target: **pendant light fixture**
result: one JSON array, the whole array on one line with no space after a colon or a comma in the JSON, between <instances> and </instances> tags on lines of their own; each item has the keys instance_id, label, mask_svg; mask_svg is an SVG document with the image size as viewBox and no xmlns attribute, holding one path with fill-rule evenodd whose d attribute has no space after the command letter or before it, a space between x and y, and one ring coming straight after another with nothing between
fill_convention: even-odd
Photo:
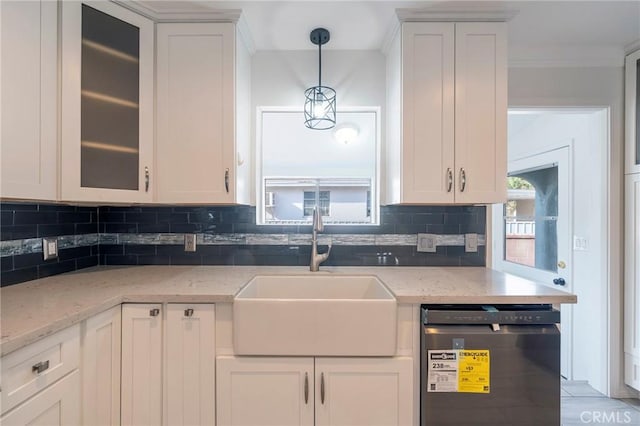
<instances>
[{"instance_id":1,"label":"pendant light fixture","mask_svg":"<svg viewBox=\"0 0 640 426\"><path fill-rule=\"evenodd\" d=\"M311 129L324 130L334 128L336 121L336 94L335 90L327 86L322 86L321 77L322 68L321 51L321 46L329 41L330 37L329 31L323 28L316 28L310 34L310 39L313 44L318 45L319 56L318 75L318 85L305 90L305 104L304 108L305 122L305 126Z\"/></svg>"}]
</instances>

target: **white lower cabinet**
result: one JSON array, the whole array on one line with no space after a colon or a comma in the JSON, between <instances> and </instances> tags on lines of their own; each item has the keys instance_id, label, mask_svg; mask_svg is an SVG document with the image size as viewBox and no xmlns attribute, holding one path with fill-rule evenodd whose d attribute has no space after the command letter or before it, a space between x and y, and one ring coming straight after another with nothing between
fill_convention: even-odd
<instances>
[{"instance_id":1,"label":"white lower cabinet","mask_svg":"<svg viewBox=\"0 0 640 426\"><path fill-rule=\"evenodd\" d=\"M292 358L284 357L239 357L226 356L217 358L217 426L255 426L259 425L288 426L301 425L310 426L314 425L314 359L301 357Z\"/></svg>"},{"instance_id":2,"label":"white lower cabinet","mask_svg":"<svg viewBox=\"0 0 640 426\"><path fill-rule=\"evenodd\" d=\"M124 304L122 308L122 384L121 417L123 425L214 425L215 413L215 325L214 304L168 304L165 313L162 304Z\"/></svg>"},{"instance_id":3,"label":"white lower cabinet","mask_svg":"<svg viewBox=\"0 0 640 426\"><path fill-rule=\"evenodd\" d=\"M8 354L2 358L0 363L2 367L1 373L2 387L0 407L2 411L0 425L80 425L80 374L78 370L80 350L80 325L74 325Z\"/></svg>"},{"instance_id":4,"label":"white lower cabinet","mask_svg":"<svg viewBox=\"0 0 640 426\"><path fill-rule=\"evenodd\" d=\"M85 320L82 336L82 362L81 366L82 384L82 424L89 425L120 425L120 419L121 330L121 306L120 305Z\"/></svg>"},{"instance_id":5,"label":"white lower cabinet","mask_svg":"<svg viewBox=\"0 0 640 426\"><path fill-rule=\"evenodd\" d=\"M80 372L76 369L74 372L55 383L0 418L0 422L3 426L24 425L45 426L80 425Z\"/></svg>"},{"instance_id":6,"label":"white lower cabinet","mask_svg":"<svg viewBox=\"0 0 640 426\"><path fill-rule=\"evenodd\" d=\"M316 358L315 362L316 426L391 426L410 425L412 420L413 380L412 382L413 363L411 358L403 357L401 358Z\"/></svg>"},{"instance_id":7,"label":"white lower cabinet","mask_svg":"<svg viewBox=\"0 0 640 426\"><path fill-rule=\"evenodd\" d=\"M166 388L166 425L215 425L215 312L213 304L169 304L167 308L166 323Z\"/></svg>"},{"instance_id":8,"label":"white lower cabinet","mask_svg":"<svg viewBox=\"0 0 640 426\"><path fill-rule=\"evenodd\" d=\"M413 361L408 357L386 358L331 358L243 357L224 356L217 359L217 426L300 425L366 426L379 425L410 425L412 420L413 383L412 376Z\"/></svg>"},{"instance_id":9,"label":"white lower cabinet","mask_svg":"<svg viewBox=\"0 0 640 426\"><path fill-rule=\"evenodd\" d=\"M162 417L162 304L123 304L122 309L122 364L121 397L121 425L161 425Z\"/></svg>"}]
</instances>

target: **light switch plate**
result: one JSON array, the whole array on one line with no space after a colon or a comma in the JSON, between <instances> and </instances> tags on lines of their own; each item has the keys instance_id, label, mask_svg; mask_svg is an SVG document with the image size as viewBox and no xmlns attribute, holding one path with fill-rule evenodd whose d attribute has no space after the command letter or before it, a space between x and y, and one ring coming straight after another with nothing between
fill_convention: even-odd
<instances>
[{"instance_id":1,"label":"light switch plate","mask_svg":"<svg viewBox=\"0 0 640 426\"><path fill-rule=\"evenodd\" d=\"M43 254L44 260L49 260L54 259L58 257L58 249L57 238L43 238L42 241Z\"/></svg>"},{"instance_id":2,"label":"light switch plate","mask_svg":"<svg viewBox=\"0 0 640 426\"><path fill-rule=\"evenodd\" d=\"M478 234L474 233L468 233L470 234L465 234L465 252L477 252L478 250Z\"/></svg>"},{"instance_id":3,"label":"light switch plate","mask_svg":"<svg viewBox=\"0 0 640 426\"><path fill-rule=\"evenodd\" d=\"M196 250L196 234L185 234L184 239L184 248L185 252L195 252Z\"/></svg>"},{"instance_id":4,"label":"light switch plate","mask_svg":"<svg viewBox=\"0 0 640 426\"><path fill-rule=\"evenodd\" d=\"M417 241L417 252L436 252L437 248L437 235L433 234L418 234Z\"/></svg>"}]
</instances>

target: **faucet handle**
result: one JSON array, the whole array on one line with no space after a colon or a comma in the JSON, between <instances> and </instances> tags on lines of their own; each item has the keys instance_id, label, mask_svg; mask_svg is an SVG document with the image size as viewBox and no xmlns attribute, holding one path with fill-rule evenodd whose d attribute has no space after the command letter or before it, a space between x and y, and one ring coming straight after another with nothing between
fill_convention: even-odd
<instances>
[{"instance_id":1,"label":"faucet handle","mask_svg":"<svg viewBox=\"0 0 640 426\"><path fill-rule=\"evenodd\" d=\"M323 232L323 225L322 218L317 205L315 205L313 211L313 230L317 232Z\"/></svg>"}]
</instances>

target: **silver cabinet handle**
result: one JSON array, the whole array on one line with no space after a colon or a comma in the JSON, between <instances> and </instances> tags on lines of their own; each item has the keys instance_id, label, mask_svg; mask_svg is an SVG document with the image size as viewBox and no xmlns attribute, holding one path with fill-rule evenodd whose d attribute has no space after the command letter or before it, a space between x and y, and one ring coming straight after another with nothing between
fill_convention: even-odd
<instances>
[{"instance_id":1,"label":"silver cabinet handle","mask_svg":"<svg viewBox=\"0 0 640 426\"><path fill-rule=\"evenodd\" d=\"M463 167L460 170L460 192L464 192L466 187L466 172Z\"/></svg>"},{"instance_id":2,"label":"silver cabinet handle","mask_svg":"<svg viewBox=\"0 0 640 426\"><path fill-rule=\"evenodd\" d=\"M160 312L161 311L157 308L154 308L149 311L149 315L153 317L158 316Z\"/></svg>"},{"instance_id":3,"label":"silver cabinet handle","mask_svg":"<svg viewBox=\"0 0 640 426\"><path fill-rule=\"evenodd\" d=\"M308 373L305 373L304 392L305 404L308 404L309 390L309 384L308 377Z\"/></svg>"},{"instance_id":4,"label":"silver cabinet handle","mask_svg":"<svg viewBox=\"0 0 640 426\"><path fill-rule=\"evenodd\" d=\"M447 191L448 193L451 192L453 185L453 174L451 168L447 168Z\"/></svg>"},{"instance_id":5,"label":"silver cabinet handle","mask_svg":"<svg viewBox=\"0 0 640 426\"><path fill-rule=\"evenodd\" d=\"M320 387L321 399L321 404L324 404L325 396L325 386L324 377L324 373L321 373L321 383Z\"/></svg>"},{"instance_id":6,"label":"silver cabinet handle","mask_svg":"<svg viewBox=\"0 0 640 426\"><path fill-rule=\"evenodd\" d=\"M194 312L195 311L191 308L187 308L189 309L185 309L184 314L185 317L192 317Z\"/></svg>"},{"instance_id":7,"label":"silver cabinet handle","mask_svg":"<svg viewBox=\"0 0 640 426\"><path fill-rule=\"evenodd\" d=\"M36 374L39 374L48 369L50 364L48 359L47 361L42 361L32 366L32 372Z\"/></svg>"},{"instance_id":8,"label":"silver cabinet handle","mask_svg":"<svg viewBox=\"0 0 640 426\"><path fill-rule=\"evenodd\" d=\"M229 170L228 167L225 171L224 179L225 189L228 194L229 192Z\"/></svg>"},{"instance_id":9,"label":"silver cabinet handle","mask_svg":"<svg viewBox=\"0 0 640 426\"><path fill-rule=\"evenodd\" d=\"M149 168L145 166L145 192L147 192L149 191L150 181L150 175Z\"/></svg>"}]
</instances>

